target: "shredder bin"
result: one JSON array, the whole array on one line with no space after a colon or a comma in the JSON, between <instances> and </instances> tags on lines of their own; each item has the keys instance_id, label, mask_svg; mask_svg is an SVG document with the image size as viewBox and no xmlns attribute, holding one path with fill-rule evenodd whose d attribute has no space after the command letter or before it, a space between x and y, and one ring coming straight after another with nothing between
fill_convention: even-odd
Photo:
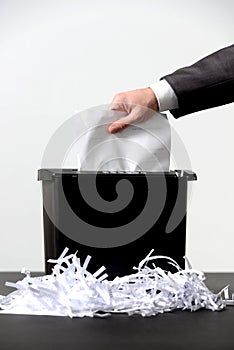
<instances>
[{"instance_id":1,"label":"shredder bin","mask_svg":"<svg viewBox=\"0 0 234 350\"><path fill-rule=\"evenodd\" d=\"M110 278L133 273L132 267L137 265L153 248L156 255L165 255L175 259L180 266L184 268L184 260L186 240L186 226L187 192L188 181L197 180L196 174L191 171L179 170L164 172L106 172L78 171L74 169L39 169L38 174L38 180L42 182L45 260L45 272L49 274L53 265L46 261L50 258L58 258L66 246L69 248L69 253L77 252L82 264L88 254L92 257L88 267L89 271L93 273L100 267L104 265ZM137 238L127 243L110 247L102 246L95 246L79 241L79 234L90 235L98 242L98 227L105 227L108 233L108 228L117 227L119 231L140 216L144 208L145 212L150 211L151 216L155 214L155 222L151 223L146 231ZM116 199L116 185L123 179L131 183L133 190L133 197L126 207L116 212L104 212L86 202L84 197L79 188L79 179L88 192L91 182L95 181L98 194L106 201L110 203ZM67 234L74 223L66 217L68 212L63 205L64 198L74 214L82 221L75 222L75 231L78 236ZM163 260L158 260L156 265L169 270L174 268ZM154 201L153 208L148 208L146 204L149 192ZM178 219L169 228L173 215ZM87 223L85 227L86 232L81 232L83 226L78 222ZM160 200L164 206L158 211L157 207ZM162 193L163 183L166 187L166 192ZM165 193L165 201L161 200ZM66 221L67 225L63 226Z\"/></svg>"}]
</instances>

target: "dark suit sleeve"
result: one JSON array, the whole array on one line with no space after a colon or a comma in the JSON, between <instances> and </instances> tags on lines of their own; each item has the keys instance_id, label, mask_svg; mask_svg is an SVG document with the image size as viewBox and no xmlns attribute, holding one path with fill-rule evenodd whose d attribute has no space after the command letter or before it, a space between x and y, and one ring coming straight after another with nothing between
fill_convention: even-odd
<instances>
[{"instance_id":1,"label":"dark suit sleeve","mask_svg":"<svg viewBox=\"0 0 234 350\"><path fill-rule=\"evenodd\" d=\"M164 77L172 87L178 99L179 108L170 111L176 118L188 114L198 111L234 102L234 45L232 45L216 52L202 59L191 66L182 68Z\"/></svg>"}]
</instances>

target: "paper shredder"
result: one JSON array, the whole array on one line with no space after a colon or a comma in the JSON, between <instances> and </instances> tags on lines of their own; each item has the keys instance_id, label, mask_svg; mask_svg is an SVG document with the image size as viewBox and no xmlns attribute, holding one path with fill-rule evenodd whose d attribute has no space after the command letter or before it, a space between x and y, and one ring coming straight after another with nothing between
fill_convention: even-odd
<instances>
[{"instance_id":1,"label":"paper shredder","mask_svg":"<svg viewBox=\"0 0 234 350\"><path fill-rule=\"evenodd\" d=\"M156 255L166 255L176 260L179 265L184 268L184 260L186 240L186 219L188 182L198 179L193 171L178 170L165 172L153 172L105 171L101 172L83 171L77 171L77 169L39 169L38 174L38 180L42 181L44 234L45 260L46 274L51 273L52 265L46 261L50 258L58 258L66 246L69 248L69 253L76 253L83 262L88 254L92 257L88 267L89 271L93 273L100 267L104 265L110 278L133 273L132 267L137 265L153 248ZM166 270L174 269L162 259L157 264ZM118 192L118 187L121 182L122 191ZM121 196L125 197L122 202L117 199ZM115 201L115 206L111 205Z\"/></svg>"}]
</instances>

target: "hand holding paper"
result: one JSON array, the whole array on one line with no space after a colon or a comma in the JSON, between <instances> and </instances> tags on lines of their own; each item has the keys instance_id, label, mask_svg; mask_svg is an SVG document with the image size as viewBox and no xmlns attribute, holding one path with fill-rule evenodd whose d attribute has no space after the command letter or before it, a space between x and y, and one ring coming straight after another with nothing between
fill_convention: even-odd
<instances>
[{"instance_id":1,"label":"hand holding paper","mask_svg":"<svg viewBox=\"0 0 234 350\"><path fill-rule=\"evenodd\" d=\"M140 89L116 94L114 98L110 107L111 110L115 110L125 112L128 114L121 118L110 125L108 129L109 133L115 133L122 130L126 127L131 124L139 123L145 121L154 115L154 111L158 111L158 103L155 94L151 88L146 88L144 89Z\"/></svg>"}]
</instances>

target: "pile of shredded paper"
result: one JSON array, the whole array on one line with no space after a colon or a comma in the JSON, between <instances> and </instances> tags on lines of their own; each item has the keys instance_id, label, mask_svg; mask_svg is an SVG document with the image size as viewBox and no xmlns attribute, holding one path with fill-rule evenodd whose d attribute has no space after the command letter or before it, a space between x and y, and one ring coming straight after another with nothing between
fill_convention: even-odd
<instances>
[{"instance_id":1,"label":"pile of shredded paper","mask_svg":"<svg viewBox=\"0 0 234 350\"><path fill-rule=\"evenodd\" d=\"M82 266L76 254L67 255L67 247L57 260L48 260L55 264L52 274L40 277L32 277L28 271L22 270L26 277L16 283L6 282L7 286L16 288L16 290L8 295L0 297L0 313L13 313L45 315L80 317L87 316L91 317L96 316L102 317L115 313L125 313L129 315L138 314L142 316L151 316L179 309L195 311L202 308L214 311L222 310L225 306L234 304L233 295L232 300L228 300L228 286L224 288L217 294L211 292L204 283L205 277L202 272L194 270L187 259L187 268L183 271L174 260L168 257L160 256L152 256L153 249L145 259L140 262L138 267L134 267L135 273L122 277L117 277L111 281L107 280L107 276L104 265L92 275L87 269L91 257L89 255ZM165 259L177 269L175 273L165 271L156 265L157 259ZM154 264L147 265L150 260Z\"/></svg>"}]
</instances>

